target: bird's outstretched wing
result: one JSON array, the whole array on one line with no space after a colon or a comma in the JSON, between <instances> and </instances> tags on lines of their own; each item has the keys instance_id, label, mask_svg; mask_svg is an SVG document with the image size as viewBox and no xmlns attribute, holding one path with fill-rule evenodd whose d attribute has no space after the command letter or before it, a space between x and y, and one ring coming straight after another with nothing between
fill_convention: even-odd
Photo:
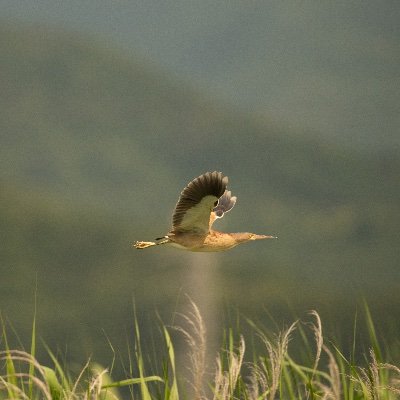
<instances>
[{"instance_id":1,"label":"bird's outstretched wing","mask_svg":"<svg viewBox=\"0 0 400 400\"><path fill-rule=\"evenodd\" d=\"M205 234L209 232L210 217L213 212L213 209L219 205L218 200L224 195L228 181L228 177L224 177L221 172L208 172L191 181L182 192L174 211L172 227L172 232L191 232Z\"/></svg>"}]
</instances>

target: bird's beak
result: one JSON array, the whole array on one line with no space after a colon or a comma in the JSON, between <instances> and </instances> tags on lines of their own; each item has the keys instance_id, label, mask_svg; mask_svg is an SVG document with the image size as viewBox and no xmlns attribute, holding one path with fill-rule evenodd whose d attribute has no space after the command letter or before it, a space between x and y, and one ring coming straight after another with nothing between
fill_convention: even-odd
<instances>
[{"instance_id":1,"label":"bird's beak","mask_svg":"<svg viewBox=\"0 0 400 400\"><path fill-rule=\"evenodd\" d=\"M268 239L277 239L277 237L276 236L268 235L263 235L253 234L251 238L251 240Z\"/></svg>"}]
</instances>

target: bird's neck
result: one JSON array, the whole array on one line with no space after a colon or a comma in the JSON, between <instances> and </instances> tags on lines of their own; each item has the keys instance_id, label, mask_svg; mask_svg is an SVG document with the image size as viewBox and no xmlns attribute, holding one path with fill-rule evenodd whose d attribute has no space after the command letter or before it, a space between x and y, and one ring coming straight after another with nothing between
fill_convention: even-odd
<instances>
[{"instance_id":1,"label":"bird's neck","mask_svg":"<svg viewBox=\"0 0 400 400\"><path fill-rule=\"evenodd\" d=\"M244 242L248 240L248 234L244 232L239 232L229 233L217 231L211 231L210 233L221 238L223 238L228 241L230 240L235 243L238 244Z\"/></svg>"}]
</instances>

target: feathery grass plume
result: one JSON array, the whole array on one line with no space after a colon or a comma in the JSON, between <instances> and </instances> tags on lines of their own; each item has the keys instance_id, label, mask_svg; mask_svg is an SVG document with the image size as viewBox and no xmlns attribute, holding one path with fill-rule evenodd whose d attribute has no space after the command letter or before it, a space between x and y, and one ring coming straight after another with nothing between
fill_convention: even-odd
<instances>
[{"instance_id":1,"label":"feathery grass plume","mask_svg":"<svg viewBox=\"0 0 400 400\"><path fill-rule=\"evenodd\" d=\"M51 390L47 381L46 380L46 372L42 366L27 352L18 350L7 350L0 352L0 360L13 365L12 369L6 367L6 375L1 377L1 383L0 388L5 388L8 392L10 399L28 398L33 398L33 393L40 398L52 400ZM25 370L32 371L31 365L35 369L36 375L34 375L30 372L22 372ZM21 365L21 372L17 371L16 364Z\"/></svg>"},{"instance_id":2,"label":"feathery grass plume","mask_svg":"<svg viewBox=\"0 0 400 400\"><path fill-rule=\"evenodd\" d=\"M370 350L371 359L372 359L367 368L359 367L359 372L356 379L366 399L374 400L379 398L378 388L379 386L379 379L378 368L375 355L374 350Z\"/></svg>"},{"instance_id":3,"label":"feathery grass plume","mask_svg":"<svg viewBox=\"0 0 400 400\"><path fill-rule=\"evenodd\" d=\"M118 400L120 397L118 390L112 386L114 383L109 374L109 371L98 364L94 363L90 366L90 371L93 375L90 381L89 393L93 393L91 397L101 400Z\"/></svg>"},{"instance_id":4,"label":"feathery grass plume","mask_svg":"<svg viewBox=\"0 0 400 400\"><path fill-rule=\"evenodd\" d=\"M329 361L328 364L328 372L327 383L323 383L319 380L314 380L313 384L320 389L322 393L321 393L320 397L324 400L342 400L341 394L342 395L341 381L339 365L338 365L332 352L328 348L327 346L323 345L322 346L323 349L328 356ZM313 370L313 377L316 372L316 367Z\"/></svg>"},{"instance_id":5,"label":"feathery grass plume","mask_svg":"<svg viewBox=\"0 0 400 400\"><path fill-rule=\"evenodd\" d=\"M378 339L377 334L373 320L370 310L366 301L364 299L364 310L366 318L367 327L372 348L370 355L372 360L369 365L369 369L373 369L373 373L376 370L372 368L375 363L378 366L377 371L377 380L380 384L381 387L386 387L390 385L390 370L386 368L381 368L383 361L383 350L382 350Z\"/></svg>"},{"instance_id":6,"label":"feathery grass plume","mask_svg":"<svg viewBox=\"0 0 400 400\"><path fill-rule=\"evenodd\" d=\"M181 326L173 326L174 329L183 334L185 340L189 347L189 362L190 366L188 368L192 376L192 380L189 383L193 390L195 400L199 400L204 399L203 381L206 370L206 328L200 312L196 304L189 298L191 309L187 314L177 313L185 322L188 326L188 328L184 328Z\"/></svg>"},{"instance_id":7,"label":"feathery grass plume","mask_svg":"<svg viewBox=\"0 0 400 400\"><path fill-rule=\"evenodd\" d=\"M371 360L366 368L359 367L357 376L352 378L359 384L360 388L366 399L375 400L397 400L400 393L400 368L397 367L388 363L378 363L373 349L370 349L370 355ZM397 378L389 377L391 372L396 374ZM386 381L381 381L383 376Z\"/></svg>"},{"instance_id":8,"label":"feathery grass plume","mask_svg":"<svg viewBox=\"0 0 400 400\"><path fill-rule=\"evenodd\" d=\"M262 332L258 330L258 335L262 341L267 351L267 357L260 357L260 360L254 365L253 372L254 372L253 381L256 380L262 388L262 393L261 398L274 400L278 391L280 391L282 372L286 358L291 333L296 329L297 321L295 321L289 328L275 336L275 341L273 342Z\"/></svg>"},{"instance_id":9,"label":"feathery grass plume","mask_svg":"<svg viewBox=\"0 0 400 400\"><path fill-rule=\"evenodd\" d=\"M227 400L233 398L239 379L245 351L245 342L242 335L236 352L231 345L229 350L227 350L227 371L224 371L220 354L217 358L216 364L217 363L214 381L214 393L213 400Z\"/></svg>"},{"instance_id":10,"label":"feathery grass plume","mask_svg":"<svg viewBox=\"0 0 400 400\"><path fill-rule=\"evenodd\" d=\"M313 373L311 379L312 380L317 369L318 365L321 355L323 344L322 326L320 317L318 313L314 310L313 310L309 312L309 315L313 316L316 320L316 324L312 323L310 323L311 328L314 334L315 341L316 345L316 354L314 363L313 368Z\"/></svg>"},{"instance_id":11,"label":"feathery grass plume","mask_svg":"<svg viewBox=\"0 0 400 400\"><path fill-rule=\"evenodd\" d=\"M383 363L380 367L385 369L389 372L393 372L397 375L395 377L391 377L391 378L387 387L390 391L396 394L400 395L400 368L391 364L387 363Z\"/></svg>"},{"instance_id":12,"label":"feathery grass plume","mask_svg":"<svg viewBox=\"0 0 400 400\"><path fill-rule=\"evenodd\" d=\"M311 376L309 377L309 381L307 385L307 389L310 393L309 394L313 399L314 392L313 394L314 389L313 384L314 377L321 357L323 342L322 327L321 320L318 313L314 310L312 310L308 313L315 318L316 323L310 322L308 324L311 328L314 335L314 339L316 347L316 352L313 366Z\"/></svg>"}]
</instances>

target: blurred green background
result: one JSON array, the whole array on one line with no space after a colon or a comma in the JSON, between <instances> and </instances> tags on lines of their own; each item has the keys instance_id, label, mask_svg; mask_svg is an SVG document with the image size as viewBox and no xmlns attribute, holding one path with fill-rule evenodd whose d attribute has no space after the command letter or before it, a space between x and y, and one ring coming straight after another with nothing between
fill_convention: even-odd
<instances>
[{"instance_id":1,"label":"blurred green background","mask_svg":"<svg viewBox=\"0 0 400 400\"><path fill-rule=\"evenodd\" d=\"M399 227L400 223L399 46L399 5L395 2L349 4L345 5L290 2L127 2L123 1L59 2L37 0L33 2L1 1L0 9L0 308L3 318L12 324L24 345L29 345L36 292L38 334L53 349L57 348L72 361L83 362L89 357L108 365L112 355L107 339L122 353L131 334L134 302L145 341L150 341L158 323L156 312L169 324L175 311L185 311L188 295L201 307L212 338L220 339L223 326L231 325L236 312L273 326L269 314L281 327L311 309L319 311L328 331L348 344L352 342L352 325L357 308L366 298L380 331L397 336L400 328ZM218 169L230 177L229 189L239 198L233 212L217 223L220 230L277 234L279 240L251 243L225 253L191 254L164 247L139 252L129 247L134 240L150 240L168 232L172 211L182 188L195 176Z\"/></svg>"}]
</instances>

